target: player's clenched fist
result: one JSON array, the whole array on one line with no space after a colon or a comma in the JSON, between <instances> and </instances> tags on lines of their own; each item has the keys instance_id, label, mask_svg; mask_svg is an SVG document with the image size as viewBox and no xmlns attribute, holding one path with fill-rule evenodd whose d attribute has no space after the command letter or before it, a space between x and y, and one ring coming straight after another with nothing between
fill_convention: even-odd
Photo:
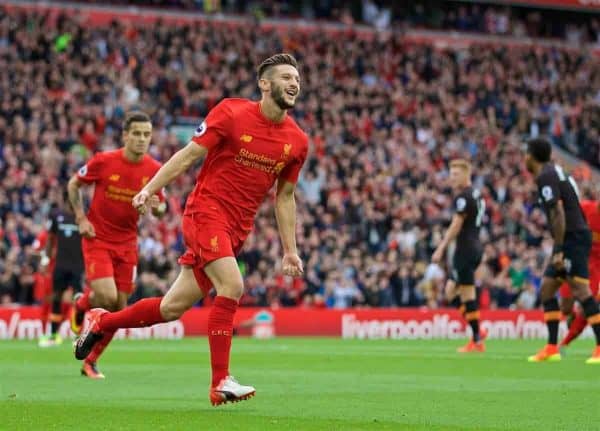
<instances>
[{"instance_id":1,"label":"player's clenched fist","mask_svg":"<svg viewBox=\"0 0 600 431\"><path fill-rule=\"evenodd\" d=\"M151 205L151 198L149 193L145 190L141 190L138 194L133 197L132 203L134 207L141 214L145 214L147 210L149 205ZM152 198L156 197L157 200L159 198L153 195Z\"/></svg>"},{"instance_id":2,"label":"player's clenched fist","mask_svg":"<svg viewBox=\"0 0 600 431\"><path fill-rule=\"evenodd\" d=\"M95 237L95 231L93 226L87 217L83 217L81 220L77 221L80 235L86 238L91 238Z\"/></svg>"},{"instance_id":3,"label":"player's clenched fist","mask_svg":"<svg viewBox=\"0 0 600 431\"><path fill-rule=\"evenodd\" d=\"M303 275L303 267L302 262L300 258L297 254L285 254L283 258L282 264L283 268L283 274L286 275L295 277Z\"/></svg>"}]
</instances>

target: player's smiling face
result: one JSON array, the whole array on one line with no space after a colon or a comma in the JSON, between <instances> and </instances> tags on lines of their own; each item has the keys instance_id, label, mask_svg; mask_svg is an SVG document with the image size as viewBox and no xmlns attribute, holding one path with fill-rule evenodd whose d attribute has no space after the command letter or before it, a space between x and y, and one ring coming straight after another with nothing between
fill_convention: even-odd
<instances>
[{"instance_id":1,"label":"player's smiling face","mask_svg":"<svg viewBox=\"0 0 600 431\"><path fill-rule=\"evenodd\" d=\"M148 150L152 135L152 124L149 122L132 122L129 127L129 129L123 132L123 137L125 148L127 151L133 155L138 156L144 155Z\"/></svg>"},{"instance_id":2,"label":"player's smiling face","mask_svg":"<svg viewBox=\"0 0 600 431\"><path fill-rule=\"evenodd\" d=\"M277 65L271 70L267 78L270 83L270 95L274 102L282 109L289 109L293 108L300 91L300 80L298 70L294 67L290 65Z\"/></svg>"}]
</instances>

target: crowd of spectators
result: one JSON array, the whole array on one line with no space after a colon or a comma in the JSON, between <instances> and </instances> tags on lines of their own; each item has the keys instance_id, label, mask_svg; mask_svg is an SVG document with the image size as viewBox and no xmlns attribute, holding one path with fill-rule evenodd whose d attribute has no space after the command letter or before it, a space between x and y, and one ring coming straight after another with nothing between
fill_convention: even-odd
<instances>
[{"instance_id":1,"label":"crowd of spectators","mask_svg":"<svg viewBox=\"0 0 600 431\"><path fill-rule=\"evenodd\" d=\"M117 23L97 29L76 18L31 13L0 14L0 180L0 302L33 303L37 264L33 244L69 176L95 152L118 148L122 118L127 109L142 108L151 113L155 127L151 155L164 163L182 144L173 131L183 117L200 119L223 97L258 97L253 67L274 52L286 51L298 56L302 78L302 94L292 114L310 137L310 153L298 187L298 246L306 267L305 277L295 280L280 275L281 246L278 239L271 197L261 206L254 229L239 258L247 289L241 304L281 306L444 306L443 289L447 267L431 264L429 259L452 215L446 164L451 157L468 157L474 165L474 185L480 188L488 206L481 234L485 244L484 263L478 272L482 307L535 307L541 272L552 245L545 231L545 218L537 206L533 184L523 165L522 145L524 137L547 133L557 143L594 165L600 162L600 68L598 60L583 50L494 46L440 49L406 42L400 34L361 39L345 33L327 36L312 33L278 33L259 27L219 23L171 26L163 22L146 27ZM182 206L195 181L195 170L179 178L169 190L169 214L161 221L146 217L141 222L138 296L163 293L179 271L175 260L184 248L179 226ZM590 170L583 164L573 171L586 193L591 192Z\"/></svg>"},{"instance_id":2,"label":"crowd of spectators","mask_svg":"<svg viewBox=\"0 0 600 431\"><path fill-rule=\"evenodd\" d=\"M174 10L194 11L215 14L221 13L253 16L257 19L301 19L327 21L349 25L356 24L369 25L379 29L398 29L419 28L491 34L496 35L510 35L516 37L542 37L563 39L574 44L589 43L600 44L600 19L590 15L589 11L571 11L535 8L523 6L495 5L490 2L473 2L438 0L421 0L406 2L387 0L289 0L285 1L269 0L112 0L111 4L116 4L140 7L148 6ZM103 5L104 1L94 0L92 1Z\"/></svg>"}]
</instances>

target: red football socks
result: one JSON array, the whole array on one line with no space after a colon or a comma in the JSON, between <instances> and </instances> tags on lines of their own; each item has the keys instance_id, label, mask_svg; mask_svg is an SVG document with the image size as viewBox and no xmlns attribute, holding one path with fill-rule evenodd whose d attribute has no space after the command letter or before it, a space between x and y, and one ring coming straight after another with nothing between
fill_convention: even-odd
<instances>
[{"instance_id":1,"label":"red football socks","mask_svg":"<svg viewBox=\"0 0 600 431\"><path fill-rule=\"evenodd\" d=\"M210 310L208 320L208 335L211 357L212 379L212 387L216 387L222 379L229 375L229 364L233 325L234 316L238 306L238 302L232 299L221 296L217 296Z\"/></svg>"},{"instance_id":2,"label":"red football socks","mask_svg":"<svg viewBox=\"0 0 600 431\"><path fill-rule=\"evenodd\" d=\"M108 332L115 331L120 328L131 328L146 327L165 322L165 320L162 316L160 310L161 297L148 298L143 299L117 312L104 314L101 319L99 325L102 332Z\"/></svg>"},{"instance_id":3,"label":"red football socks","mask_svg":"<svg viewBox=\"0 0 600 431\"><path fill-rule=\"evenodd\" d=\"M587 320L583 314L578 312L575 317L570 326L567 334L563 340L561 341L561 345L565 346L567 345L581 334L587 325Z\"/></svg>"},{"instance_id":4,"label":"red football socks","mask_svg":"<svg viewBox=\"0 0 600 431\"><path fill-rule=\"evenodd\" d=\"M90 295L92 291L87 285L84 289L83 294L76 302L75 304L78 310L81 311L85 312L90 310L91 306L90 301Z\"/></svg>"},{"instance_id":5,"label":"red football socks","mask_svg":"<svg viewBox=\"0 0 600 431\"><path fill-rule=\"evenodd\" d=\"M101 340L97 342L92 351L85 360L88 362L93 363L97 362L97 361L104 351L112 339L116 331L108 331L110 332L105 332Z\"/></svg>"},{"instance_id":6,"label":"red football socks","mask_svg":"<svg viewBox=\"0 0 600 431\"><path fill-rule=\"evenodd\" d=\"M51 303L45 301L45 302L42 303L41 308L41 316L43 332L45 335L47 323L49 318Z\"/></svg>"}]
</instances>

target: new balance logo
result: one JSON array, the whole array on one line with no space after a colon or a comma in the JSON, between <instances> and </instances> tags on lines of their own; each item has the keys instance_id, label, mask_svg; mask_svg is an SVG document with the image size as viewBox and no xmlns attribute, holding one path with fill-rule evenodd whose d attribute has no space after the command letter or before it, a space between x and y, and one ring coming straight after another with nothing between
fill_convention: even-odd
<instances>
[{"instance_id":1,"label":"new balance logo","mask_svg":"<svg viewBox=\"0 0 600 431\"><path fill-rule=\"evenodd\" d=\"M245 134L243 134L240 138L241 141L246 143L250 143L253 139L253 137L249 135Z\"/></svg>"},{"instance_id":2,"label":"new balance logo","mask_svg":"<svg viewBox=\"0 0 600 431\"><path fill-rule=\"evenodd\" d=\"M120 175L118 174L114 174L109 177L109 180L115 182L119 180L120 179Z\"/></svg>"}]
</instances>

